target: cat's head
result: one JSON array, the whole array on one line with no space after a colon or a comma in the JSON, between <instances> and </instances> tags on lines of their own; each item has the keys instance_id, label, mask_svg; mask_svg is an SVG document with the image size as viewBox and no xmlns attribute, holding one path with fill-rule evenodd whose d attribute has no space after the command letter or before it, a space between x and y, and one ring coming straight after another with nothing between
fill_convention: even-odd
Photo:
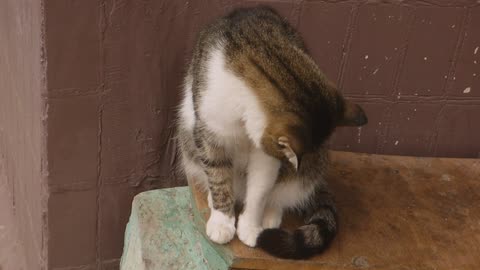
<instances>
[{"instance_id":1,"label":"cat's head","mask_svg":"<svg viewBox=\"0 0 480 270\"><path fill-rule=\"evenodd\" d=\"M323 108L314 114L317 116L308 120L295 114L285 114L278 118L266 131L266 136L263 137L262 143L267 153L281 160L288 161L296 171L299 168L303 155L316 150L318 146L323 145L333 132L337 126L362 126L368 123L367 117L361 106L350 101L344 98L338 91L335 103L333 100L326 110Z\"/></svg>"}]
</instances>

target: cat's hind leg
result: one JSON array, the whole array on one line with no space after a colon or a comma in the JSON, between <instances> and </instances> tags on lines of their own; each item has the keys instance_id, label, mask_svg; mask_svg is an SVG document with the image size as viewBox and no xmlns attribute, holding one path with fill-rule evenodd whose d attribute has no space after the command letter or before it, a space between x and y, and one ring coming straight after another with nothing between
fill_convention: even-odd
<instances>
[{"instance_id":1,"label":"cat's hind leg","mask_svg":"<svg viewBox=\"0 0 480 270\"><path fill-rule=\"evenodd\" d=\"M282 181L282 176L279 176L279 181L273 188L268 199L262 224L264 229L272 229L280 227L284 211L288 209L299 209L305 204L313 189L305 187L300 179L291 179L286 181Z\"/></svg>"},{"instance_id":2,"label":"cat's hind leg","mask_svg":"<svg viewBox=\"0 0 480 270\"><path fill-rule=\"evenodd\" d=\"M265 229L259 236L257 240L257 246L269 253L278 257L292 259L305 259L319 253L327 247L335 236L337 229L337 225L336 210L332 195L328 189L323 185L314 186L310 188L306 187L302 188L303 185L299 182L290 182L282 186L282 182L272 193L272 198L275 198L276 202L281 204L285 207L301 210L300 212L304 215L304 225L299 227L292 232L277 228Z\"/></svg>"},{"instance_id":3,"label":"cat's hind leg","mask_svg":"<svg viewBox=\"0 0 480 270\"><path fill-rule=\"evenodd\" d=\"M277 206L267 205L265 209L263 218L262 223L262 224L263 229L266 229L279 228L281 224L283 216L283 210L282 208Z\"/></svg>"}]
</instances>

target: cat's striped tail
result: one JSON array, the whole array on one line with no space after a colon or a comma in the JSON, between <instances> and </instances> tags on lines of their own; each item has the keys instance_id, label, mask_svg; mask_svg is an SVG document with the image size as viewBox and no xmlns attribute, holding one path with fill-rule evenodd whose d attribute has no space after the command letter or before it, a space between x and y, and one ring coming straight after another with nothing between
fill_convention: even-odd
<instances>
[{"instance_id":1,"label":"cat's striped tail","mask_svg":"<svg viewBox=\"0 0 480 270\"><path fill-rule=\"evenodd\" d=\"M298 228L292 232L287 231L283 229L267 229L261 232L257 239L257 246L273 256L288 259L305 259L320 253L327 248L337 232L337 221L335 209L328 207L322 207L313 213L307 220L306 224Z\"/></svg>"}]
</instances>

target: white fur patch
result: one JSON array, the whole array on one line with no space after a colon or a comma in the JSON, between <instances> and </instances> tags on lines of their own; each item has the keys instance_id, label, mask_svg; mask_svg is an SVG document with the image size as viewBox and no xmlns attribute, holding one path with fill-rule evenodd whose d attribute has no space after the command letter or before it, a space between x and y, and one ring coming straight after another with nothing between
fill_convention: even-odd
<instances>
[{"instance_id":1,"label":"white fur patch","mask_svg":"<svg viewBox=\"0 0 480 270\"><path fill-rule=\"evenodd\" d=\"M186 130L191 131L193 130L195 122L195 116L193 103L192 90L192 79L190 75L188 75L185 80L185 83L183 93L183 97L182 101L180 105L180 118L181 124Z\"/></svg>"},{"instance_id":2,"label":"white fur patch","mask_svg":"<svg viewBox=\"0 0 480 270\"><path fill-rule=\"evenodd\" d=\"M211 208L211 213L208 221L206 225L206 232L209 238L214 242L219 244L223 244L227 243L232 240L235 234L235 216L229 217L220 211Z\"/></svg>"},{"instance_id":3,"label":"white fur patch","mask_svg":"<svg viewBox=\"0 0 480 270\"><path fill-rule=\"evenodd\" d=\"M249 163L247 173L247 184L246 205L253 199L253 208L258 208L255 203L262 201L262 202L266 202L267 195L269 195L277 179L279 170L281 164L279 160L266 154L260 149L252 149L249 159Z\"/></svg>"},{"instance_id":4,"label":"white fur patch","mask_svg":"<svg viewBox=\"0 0 480 270\"><path fill-rule=\"evenodd\" d=\"M301 179L285 182L279 183L275 186L270 194L267 204L273 207L285 209L288 208L294 208L301 207L305 203L306 203L311 194L314 190L313 186L305 187L301 180Z\"/></svg>"},{"instance_id":5,"label":"white fur patch","mask_svg":"<svg viewBox=\"0 0 480 270\"><path fill-rule=\"evenodd\" d=\"M201 98L199 108L200 116L210 130L223 137L236 137L246 135L252 140L254 144L258 147L266 125L266 117L257 98L249 87L244 82L225 67L225 57L222 49L217 49L211 53L210 59L208 63L208 67L206 89Z\"/></svg>"},{"instance_id":6,"label":"white fur patch","mask_svg":"<svg viewBox=\"0 0 480 270\"><path fill-rule=\"evenodd\" d=\"M272 207L267 206L264 212L263 220L262 222L262 226L264 229L275 228L279 228L281 224L283 215L283 210L282 208Z\"/></svg>"},{"instance_id":7,"label":"white fur patch","mask_svg":"<svg viewBox=\"0 0 480 270\"><path fill-rule=\"evenodd\" d=\"M211 209L213 209L213 203L212 196L210 191L208 191L207 200L208 207Z\"/></svg>"}]
</instances>

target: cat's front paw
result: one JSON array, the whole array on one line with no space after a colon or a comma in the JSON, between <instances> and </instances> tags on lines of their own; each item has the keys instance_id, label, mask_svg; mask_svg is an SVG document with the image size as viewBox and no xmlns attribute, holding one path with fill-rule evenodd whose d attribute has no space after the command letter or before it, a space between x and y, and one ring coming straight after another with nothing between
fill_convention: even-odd
<instances>
[{"instance_id":1,"label":"cat's front paw","mask_svg":"<svg viewBox=\"0 0 480 270\"><path fill-rule=\"evenodd\" d=\"M223 244L227 243L232 240L235 234L235 216L230 217L223 213L215 209L211 209L211 214L209 219L206 225L206 232L209 238L214 242L219 244Z\"/></svg>"},{"instance_id":2,"label":"cat's front paw","mask_svg":"<svg viewBox=\"0 0 480 270\"><path fill-rule=\"evenodd\" d=\"M240 240L246 245L251 247L255 247L256 245L257 240L258 236L263 230L263 228L259 226L255 226L249 219L244 216L240 215L237 227L237 235Z\"/></svg>"}]
</instances>

